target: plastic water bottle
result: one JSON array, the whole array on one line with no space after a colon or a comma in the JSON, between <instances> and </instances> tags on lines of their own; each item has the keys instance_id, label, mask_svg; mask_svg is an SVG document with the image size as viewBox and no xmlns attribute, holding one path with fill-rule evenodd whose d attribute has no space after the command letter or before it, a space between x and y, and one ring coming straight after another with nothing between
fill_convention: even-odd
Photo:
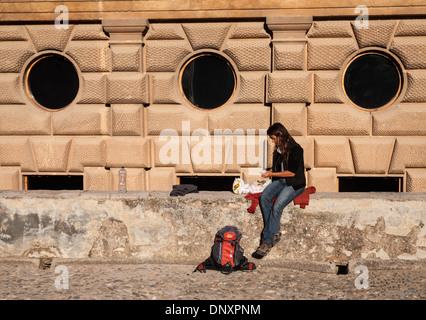
<instances>
[{"instance_id":1,"label":"plastic water bottle","mask_svg":"<svg viewBox=\"0 0 426 320\"><path fill-rule=\"evenodd\" d=\"M124 168L124 165L119 171L119 179L118 188L119 192L125 193L127 191L126 182L127 172Z\"/></svg>"}]
</instances>

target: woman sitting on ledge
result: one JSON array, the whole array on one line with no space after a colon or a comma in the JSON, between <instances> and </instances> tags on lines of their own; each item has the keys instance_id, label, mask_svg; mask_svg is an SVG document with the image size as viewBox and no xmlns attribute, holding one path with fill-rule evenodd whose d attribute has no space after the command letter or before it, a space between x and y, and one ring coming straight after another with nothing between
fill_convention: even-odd
<instances>
[{"instance_id":1,"label":"woman sitting on ledge","mask_svg":"<svg viewBox=\"0 0 426 320\"><path fill-rule=\"evenodd\" d=\"M291 201L304 192L306 184L304 169L303 149L296 142L281 123L274 123L267 131L267 135L275 145L275 149L273 155L273 160L272 169L262 174L262 178L272 178L272 183L265 188L260 196L259 201L264 223L264 228L262 232L260 245L252 255L255 258L260 259L267 255L273 246L279 242L281 237L280 228L280 221L283 210ZM272 201L276 198L275 202Z\"/></svg>"}]
</instances>

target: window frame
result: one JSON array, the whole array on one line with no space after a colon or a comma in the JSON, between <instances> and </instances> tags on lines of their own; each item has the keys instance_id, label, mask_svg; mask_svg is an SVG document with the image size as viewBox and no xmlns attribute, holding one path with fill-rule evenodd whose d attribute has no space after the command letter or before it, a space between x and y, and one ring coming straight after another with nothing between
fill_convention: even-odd
<instances>
[{"instance_id":1,"label":"window frame","mask_svg":"<svg viewBox=\"0 0 426 320\"><path fill-rule=\"evenodd\" d=\"M401 65L394 56L387 52L381 51L374 48L370 48L361 52L357 52L354 56L350 58L348 62L346 63L342 73L341 80L341 86L343 93L345 97L350 103L352 105L364 111L372 112L381 110L386 108L394 104L398 99L402 98L403 94L403 90L405 82L405 72ZM374 55L372 54L384 57L391 62L397 71L399 83L397 92L390 101L388 101L385 105L375 108L367 108L359 105L352 101L349 97L346 90L345 85L345 76L348 69L353 62L359 58L368 55Z\"/></svg>"},{"instance_id":2,"label":"window frame","mask_svg":"<svg viewBox=\"0 0 426 320\"><path fill-rule=\"evenodd\" d=\"M225 106L236 96L237 86L238 86L237 79L238 79L237 74L237 70L235 66L231 63L230 59L226 58L222 54L218 52L206 51L201 51L203 52L198 52L190 56L189 58L185 59L183 65L179 68L178 82L179 90L181 95L186 103L187 103L192 107L198 110L205 111L203 112L217 110ZM186 67L193 61L198 58L204 56L213 56L220 59L226 63L232 72L234 84L234 89L233 87L232 93L226 102L219 106L214 108L208 109L202 108L194 105L186 96L183 90L182 83L182 79L183 73Z\"/></svg>"},{"instance_id":3,"label":"window frame","mask_svg":"<svg viewBox=\"0 0 426 320\"><path fill-rule=\"evenodd\" d=\"M35 105L43 110L51 112L57 112L65 109L69 107L77 101L79 97L81 90L82 85L81 74L79 69L76 63L69 57L60 52L53 51L48 51L40 52L37 56L31 57L24 68L23 76L23 80L24 90L27 98ZM44 106L39 103L34 96L29 86L28 80L30 72L35 65L41 60L53 56L62 57L72 64L76 73L78 80L78 89L76 94L72 101L65 106L57 109L52 109Z\"/></svg>"}]
</instances>

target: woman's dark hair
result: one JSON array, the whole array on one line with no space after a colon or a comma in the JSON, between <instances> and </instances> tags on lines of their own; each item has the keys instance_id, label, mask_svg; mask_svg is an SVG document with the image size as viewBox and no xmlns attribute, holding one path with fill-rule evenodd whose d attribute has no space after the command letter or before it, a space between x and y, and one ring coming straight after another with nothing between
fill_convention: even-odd
<instances>
[{"instance_id":1,"label":"woman's dark hair","mask_svg":"<svg viewBox=\"0 0 426 320\"><path fill-rule=\"evenodd\" d=\"M289 154L290 152L289 145L295 143L296 143L292 136L289 133L285 127L280 123L275 123L269 127L267 131L267 135L269 136L273 135L277 137L279 139L275 147L280 147L281 152L286 162L288 161Z\"/></svg>"}]
</instances>

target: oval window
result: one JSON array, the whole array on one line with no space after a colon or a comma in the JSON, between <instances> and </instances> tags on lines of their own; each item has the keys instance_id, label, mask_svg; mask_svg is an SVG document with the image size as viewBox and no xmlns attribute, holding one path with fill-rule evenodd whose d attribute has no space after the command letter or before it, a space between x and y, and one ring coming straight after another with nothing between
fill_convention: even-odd
<instances>
[{"instance_id":1,"label":"oval window","mask_svg":"<svg viewBox=\"0 0 426 320\"><path fill-rule=\"evenodd\" d=\"M344 92L351 102L357 106L364 109L371 110L382 108L387 106L394 102L397 98L401 90L401 73L396 63L387 55L375 52L369 52L360 55L351 60L344 73L343 82Z\"/></svg>"},{"instance_id":2,"label":"oval window","mask_svg":"<svg viewBox=\"0 0 426 320\"><path fill-rule=\"evenodd\" d=\"M218 55L209 53L205 53L194 57L187 61L181 70L180 79L180 85L182 93L188 102L195 107L206 110L213 109L220 107L227 103L232 97L234 93L236 85L236 80L235 73L231 65L222 57Z\"/></svg>"},{"instance_id":3,"label":"oval window","mask_svg":"<svg viewBox=\"0 0 426 320\"><path fill-rule=\"evenodd\" d=\"M72 62L60 55L48 54L37 58L34 62L32 62L27 70L25 78L25 84L27 93L32 101L37 105L48 110L58 110L66 107L72 103L78 93L79 87L79 76Z\"/></svg>"}]
</instances>

